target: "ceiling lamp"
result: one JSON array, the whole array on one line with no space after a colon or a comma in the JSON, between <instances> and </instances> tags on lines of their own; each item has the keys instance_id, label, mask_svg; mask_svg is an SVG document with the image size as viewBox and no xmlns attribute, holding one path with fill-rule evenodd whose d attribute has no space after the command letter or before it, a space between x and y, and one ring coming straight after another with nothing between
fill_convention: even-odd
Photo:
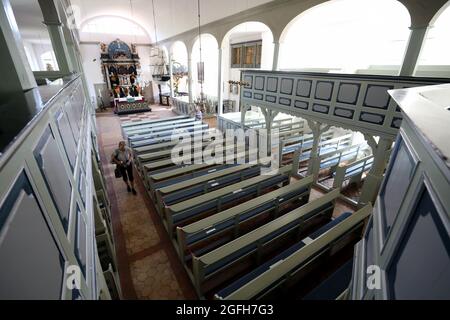
<instances>
[{"instance_id":1,"label":"ceiling lamp","mask_svg":"<svg viewBox=\"0 0 450 320\"><path fill-rule=\"evenodd\" d=\"M197 76L201 91L200 92L200 99L198 104L202 107L204 107L204 94L203 87L205 70L204 69L204 63L202 59L202 51L201 30L201 23L200 4L200 0L197 0L198 4L198 26L199 48L199 61L197 64Z\"/></svg>"}]
</instances>

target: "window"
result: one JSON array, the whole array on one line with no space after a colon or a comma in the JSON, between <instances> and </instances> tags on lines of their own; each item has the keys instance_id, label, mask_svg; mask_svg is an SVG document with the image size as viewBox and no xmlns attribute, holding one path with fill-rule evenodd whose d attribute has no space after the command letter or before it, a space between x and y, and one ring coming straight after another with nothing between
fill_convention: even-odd
<instances>
[{"instance_id":1,"label":"window","mask_svg":"<svg viewBox=\"0 0 450 320\"><path fill-rule=\"evenodd\" d=\"M285 70L297 70L321 72L378 74L397 75L401 66L410 32L410 17L407 10L399 1L391 0L333 0L316 6L302 13L289 24L283 32L280 41L280 53L279 68Z\"/></svg>"},{"instance_id":2,"label":"window","mask_svg":"<svg viewBox=\"0 0 450 320\"><path fill-rule=\"evenodd\" d=\"M58 70L58 66L57 63L56 58L53 51L48 51L40 55L41 65L45 67L45 71L54 71Z\"/></svg>"},{"instance_id":3,"label":"window","mask_svg":"<svg viewBox=\"0 0 450 320\"><path fill-rule=\"evenodd\" d=\"M450 6L447 6L438 16L434 24L430 26L426 35L415 72L416 76L450 77L450 44L448 40L448 36L450 33Z\"/></svg>"},{"instance_id":4,"label":"window","mask_svg":"<svg viewBox=\"0 0 450 320\"><path fill-rule=\"evenodd\" d=\"M235 44L231 44L231 68L258 68L261 66L262 46L262 41L255 42L250 42Z\"/></svg>"}]
</instances>

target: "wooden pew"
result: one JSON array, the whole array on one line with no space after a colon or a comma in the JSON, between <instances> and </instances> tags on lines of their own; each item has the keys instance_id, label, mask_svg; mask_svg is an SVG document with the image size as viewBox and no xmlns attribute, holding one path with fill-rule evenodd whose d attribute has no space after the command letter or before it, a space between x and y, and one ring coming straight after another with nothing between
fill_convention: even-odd
<instances>
[{"instance_id":1,"label":"wooden pew","mask_svg":"<svg viewBox=\"0 0 450 320\"><path fill-rule=\"evenodd\" d=\"M200 295L211 290L227 280L253 266L255 258L258 262L280 248L288 242L296 241L300 236L304 236L313 228L325 221L329 221L333 212L336 199L340 196L340 191L337 189L309 203L288 213L206 254L199 257L193 257L193 270L194 284L197 291Z\"/></svg>"},{"instance_id":2,"label":"wooden pew","mask_svg":"<svg viewBox=\"0 0 450 320\"><path fill-rule=\"evenodd\" d=\"M360 210L352 214L347 212L314 232L302 240L274 257L251 272L237 280L218 292L215 296L216 299L243 300L273 297L282 286L284 290L293 286L293 283L300 281L306 277L315 269L320 266L320 262L329 263L329 257L335 255L343 248L354 243L360 239L365 221L372 211L372 206L369 204Z\"/></svg>"},{"instance_id":3,"label":"wooden pew","mask_svg":"<svg viewBox=\"0 0 450 320\"><path fill-rule=\"evenodd\" d=\"M170 158L172 155L172 150L176 145L191 149L191 152L194 152L197 147L198 147L196 143L192 140L189 142L180 142L180 144L171 144L171 148L165 148L161 150L151 152L141 153L135 156L135 161L142 173L143 171L143 167L147 162L159 160ZM204 139L200 142L202 150L208 147L214 147L218 144L208 139ZM225 148L233 143L233 140L229 139L223 141L223 148ZM230 147L225 150L234 149ZM166 142L162 144L167 144Z\"/></svg>"},{"instance_id":4,"label":"wooden pew","mask_svg":"<svg viewBox=\"0 0 450 320\"><path fill-rule=\"evenodd\" d=\"M136 141L130 141L129 144L133 149L140 147L161 143L167 142L173 140L177 137L180 136L188 135L192 137L195 134L204 133L208 128L208 124L204 124L197 126L193 127L185 128L184 133L179 134L173 131L173 130L166 132L162 135L157 135L150 138L140 140Z\"/></svg>"},{"instance_id":5,"label":"wooden pew","mask_svg":"<svg viewBox=\"0 0 450 320\"><path fill-rule=\"evenodd\" d=\"M166 118L156 119L150 120L132 121L128 121L121 124L121 127L124 128L138 127L144 125L151 125L159 123L170 122L181 119L185 119L189 118L189 116L183 115L182 116L178 116Z\"/></svg>"},{"instance_id":6,"label":"wooden pew","mask_svg":"<svg viewBox=\"0 0 450 320\"><path fill-rule=\"evenodd\" d=\"M284 139L280 139L280 159L283 159L283 157L293 153L298 150L305 152L311 149L313 145L313 135L310 133L300 135ZM332 139L333 135L333 132L329 131L322 134L321 137L321 143L324 144L328 141Z\"/></svg>"},{"instance_id":7,"label":"wooden pew","mask_svg":"<svg viewBox=\"0 0 450 320\"><path fill-rule=\"evenodd\" d=\"M169 126L170 125L174 126L175 125L180 125L188 123L196 122L195 118L183 118L185 119L172 120L174 121L166 122L162 122L154 124L144 124L139 126L126 128L123 129L124 133L128 136L130 136L142 133L148 132L151 130L157 130L163 127Z\"/></svg>"},{"instance_id":8,"label":"wooden pew","mask_svg":"<svg viewBox=\"0 0 450 320\"><path fill-rule=\"evenodd\" d=\"M217 171L164 187L155 190L157 207L161 214L165 206L169 206L185 200L223 187L255 176L259 175L261 169L259 164L250 164L246 163L230 167L226 169Z\"/></svg>"},{"instance_id":9,"label":"wooden pew","mask_svg":"<svg viewBox=\"0 0 450 320\"><path fill-rule=\"evenodd\" d=\"M165 221L167 229L170 235L174 237L175 227L182 226L191 223L207 216L221 211L236 204L237 201L243 202L248 198L258 196L263 192L279 184L285 185L289 183L290 175L292 170L291 166L286 166L279 169L276 174L272 174L260 175L226 187L168 206L164 208L165 214Z\"/></svg>"},{"instance_id":10,"label":"wooden pew","mask_svg":"<svg viewBox=\"0 0 450 320\"><path fill-rule=\"evenodd\" d=\"M137 155L148 153L155 152L162 150L171 149L180 142L178 139L174 140L170 139L164 139L158 143L136 147L132 148L136 156ZM208 136L213 134L218 130L214 128L209 128L209 129L203 131L204 136ZM211 141L211 139L207 137L207 138L203 137L203 141ZM191 137L191 143L193 143L192 139L193 133L189 133L189 137Z\"/></svg>"},{"instance_id":11,"label":"wooden pew","mask_svg":"<svg viewBox=\"0 0 450 320\"><path fill-rule=\"evenodd\" d=\"M177 237L178 251L183 262L188 261L191 257L191 253L196 256L202 255L229 241L245 234L265 223L291 210L293 204L298 207L307 204L313 180L313 176L309 176L278 189L260 196L238 205L183 227L177 227Z\"/></svg>"},{"instance_id":12,"label":"wooden pew","mask_svg":"<svg viewBox=\"0 0 450 320\"><path fill-rule=\"evenodd\" d=\"M319 144L319 155L323 155L332 152L351 146L353 134L348 134L346 135L345 135L330 139L322 141ZM299 160L301 163L310 159L311 148L309 148L309 150L305 152L302 148L301 153Z\"/></svg>"},{"instance_id":13,"label":"wooden pew","mask_svg":"<svg viewBox=\"0 0 450 320\"><path fill-rule=\"evenodd\" d=\"M163 126L154 127L141 129L131 132L126 133L126 136L129 141L136 141L152 137L156 135L161 136L168 135L166 133L176 129L180 129L180 130L194 126L204 124L200 121L189 121L191 122L186 122L178 124L175 123L167 124Z\"/></svg>"},{"instance_id":14,"label":"wooden pew","mask_svg":"<svg viewBox=\"0 0 450 320\"><path fill-rule=\"evenodd\" d=\"M195 121L197 122L193 122L178 126L176 125L165 126L157 129L130 136L128 136L128 142L136 142L155 138L159 137L170 136L178 130L186 132L190 132L196 130L201 130L209 128L208 124L205 124L200 121Z\"/></svg>"},{"instance_id":15,"label":"wooden pew","mask_svg":"<svg viewBox=\"0 0 450 320\"><path fill-rule=\"evenodd\" d=\"M350 182L357 182L361 181L362 174L368 172L371 168L374 160L373 155L371 155L345 165L339 165L336 170L334 175L333 188L342 188L345 181L350 179Z\"/></svg>"},{"instance_id":16,"label":"wooden pew","mask_svg":"<svg viewBox=\"0 0 450 320\"><path fill-rule=\"evenodd\" d=\"M148 175L155 173L159 173L184 166L190 163L184 163L178 164L174 163L174 159L171 157L168 158L161 159L157 159L154 161L149 161L143 164L142 169L142 175L145 181L148 186L150 185L147 179ZM198 159L197 163L203 163L203 150L195 153L191 153L190 159L191 163L190 164L196 164L196 159ZM235 145L228 145L222 148L223 155L223 159L225 159L226 154L230 151L235 153Z\"/></svg>"},{"instance_id":17,"label":"wooden pew","mask_svg":"<svg viewBox=\"0 0 450 320\"><path fill-rule=\"evenodd\" d=\"M193 164L189 164L172 168L159 173L150 173L145 177L146 183L149 187L151 197L154 198L153 194L156 189L170 185L196 177L222 170L237 165L237 159L244 155L245 163L249 163L249 156L257 154L257 150L255 151L248 151L244 153L235 153L232 159L232 163L218 164L209 163ZM225 157L224 160L228 160Z\"/></svg>"}]
</instances>

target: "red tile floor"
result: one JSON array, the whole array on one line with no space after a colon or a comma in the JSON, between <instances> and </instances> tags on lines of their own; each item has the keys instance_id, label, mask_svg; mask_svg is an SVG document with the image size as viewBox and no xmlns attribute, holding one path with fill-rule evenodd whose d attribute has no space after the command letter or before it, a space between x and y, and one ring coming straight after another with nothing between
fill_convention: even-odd
<instances>
[{"instance_id":1,"label":"red tile floor","mask_svg":"<svg viewBox=\"0 0 450 320\"><path fill-rule=\"evenodd\" d=\"M147 113L120 117L109 111L98 113L97 118L98 138L102 164L106 177L108 193L112 204L112 219L119 273L121 284L123 299L196 299L195 291L182 265L158 215L155 210L152 201L148 196L137 173L135 171L138 195L134 196L126 191L126 187L121 179L116 179L114 175L114 165L110 164L110 157L119 142L123 139L120 126L121 122L140 119L155 119L175 116L171 109L158 106L152 106L152 113ZM338 203L332 216L336 216L345 211L354 211L343 203ZM324 193L314 189L310 198L315 199L319 197ZM208 119L209 126L215 126L215 119Z\"/></svg>"}]
</instances>

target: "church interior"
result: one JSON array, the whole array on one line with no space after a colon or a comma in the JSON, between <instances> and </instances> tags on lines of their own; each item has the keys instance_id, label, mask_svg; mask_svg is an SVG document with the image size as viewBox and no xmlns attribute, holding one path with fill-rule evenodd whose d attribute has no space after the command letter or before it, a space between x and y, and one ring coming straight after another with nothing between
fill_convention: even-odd
<instances>
[{"instance_id":1,"label":"church interior","mask_svg":"<svg viewBox=\"0 0 450 320\"><path fill-rule=\"evenodd\" d=\"M0 300L430 300L450 300L450 2L446 0L255 0L237 1L201 0L2 0L0 7L0 69L2 76L0 112Z\"/></svg>"}]
</instances>

